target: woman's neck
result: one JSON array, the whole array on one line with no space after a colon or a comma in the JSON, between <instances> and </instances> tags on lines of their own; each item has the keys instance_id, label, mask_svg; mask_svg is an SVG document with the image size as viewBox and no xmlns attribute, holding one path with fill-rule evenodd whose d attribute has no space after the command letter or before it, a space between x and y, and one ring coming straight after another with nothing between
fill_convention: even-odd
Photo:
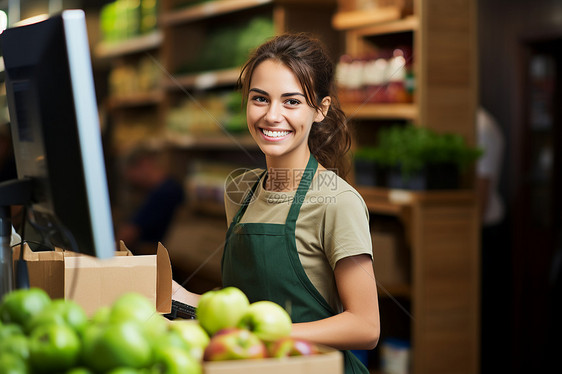
<instances>
[{"instance_id":1,"label":"woman's neck","mask_svg":"<svg viewBox=\"0 0 562 374\"><path fill-rule=\"evenodd\" d=\"M288 155L285 157L272 157L266 156L266 161L268 173L264 188L269 191L284 192L296 190L298 187L303 174L308 162L310 155L310 151L307 150L306 154L298 157L289 157L297 155Z\"/></svg>"}]
</instances>

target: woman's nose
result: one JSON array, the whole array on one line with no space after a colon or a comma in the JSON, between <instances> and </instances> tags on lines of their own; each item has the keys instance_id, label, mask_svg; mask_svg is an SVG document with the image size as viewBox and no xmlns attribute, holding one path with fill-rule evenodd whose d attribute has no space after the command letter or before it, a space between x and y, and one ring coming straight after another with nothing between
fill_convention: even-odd
<instances>
[{"instance_id":1,"label":"woman's nose","mask_svg":"<svg viewBox=\"0 0 562 374\"><path fill-rule=\"evenodd\" d=\"M268 107L268 108L267 112L265 116L265 120L271 123L276 123L281 121L282 117L282 109L280 105L275 103L271 103Z\"/></svg>"}]
</instances>

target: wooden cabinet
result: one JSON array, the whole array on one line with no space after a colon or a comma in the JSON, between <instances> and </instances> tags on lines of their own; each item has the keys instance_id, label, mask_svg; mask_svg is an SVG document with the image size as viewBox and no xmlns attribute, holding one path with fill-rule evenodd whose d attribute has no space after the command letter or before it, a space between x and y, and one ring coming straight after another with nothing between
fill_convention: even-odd
<instances>
[{"instance_id":1,"label":"wooden cabinet","mask_svg":"<svg viewBox=\"0 0 562 374\"><path fill-rule=\"evenodd\" d=\"M397 306L393 313L403 315L399 328L392 326L394 315L382 320L382 339L401 327L408 325L411 344L412 374L479 373L479 310L480 290L479 220L475 192L470 190L416 192L357 186L372 215L372 221L390 216L401 224L410 254L411 283L400 285L378 285L382 304L387 303ZM333 26L345 34L345 53L357 57L368 55L380 48L390 48L408 43L413 52L413 68L415 79L415 91L412 103L343 103L344 110L360 137L373 140L372 134L381 127L396 122L409 122L441 132L460 133L470 145L475 143L475 115L477 104L476 36L476 5L470 0L413 0L413 12L394 6L358 12L349 7L350 1L341 1L338 14L333 18ZM374 247L375 262L378 252ZM386 317L381 309L381 319Z\"/></svg>"},{"instance_id":2,"label":"wooden cabinet","mask_svg":"<svg viewBox=\"0 0 562 374\"><path fill-rule=\"evenodd\" d=\"M479 271L480 267L479 244L479 219L475 197L473 191L442 191L420 192L367 188L358 188L375 220L381 216L396 217L403 225L407 244L410 251L411 284L398 285L379 284L380 303L397 303L399 307L393 306L396 313L403 314L402 318L392 317L404 324L409 324L412 349L412 373L479 373ZM387 332L403 329L387 325L392 321L384 319L384 311L381 311L382 339L388 337ZM373 248L376 262L377 248ZM408 306L401 310L404 304Z\"/></svg>"}]
</instances>

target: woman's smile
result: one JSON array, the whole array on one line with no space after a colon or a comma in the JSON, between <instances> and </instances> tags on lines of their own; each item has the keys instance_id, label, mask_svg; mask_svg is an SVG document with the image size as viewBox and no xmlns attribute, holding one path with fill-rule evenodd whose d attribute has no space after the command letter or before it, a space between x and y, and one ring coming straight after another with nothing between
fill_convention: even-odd
<instances>
[{"instance_id":1,"label":"woman's smile","mask_svg":"<svg viewBox=\"0 0 562 374\"><path fill-rule=\"evenodd\" d=\"M265 139L269 141L280 141L285 139L293 132L290 130L286 130L270 129L260 128Z\"/></svg>"}]
</instances>

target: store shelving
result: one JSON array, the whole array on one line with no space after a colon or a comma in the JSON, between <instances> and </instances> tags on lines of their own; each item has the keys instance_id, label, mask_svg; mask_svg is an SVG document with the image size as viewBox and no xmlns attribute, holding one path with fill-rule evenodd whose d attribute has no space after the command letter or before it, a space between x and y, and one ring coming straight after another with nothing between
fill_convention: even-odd
<instances>
[{"instance_id":1,"label":"store shelving","mask_svg":"<svg viewBox=\"0 0 562 374\"><path fill-rule=\"evenodd\" d=\"M152 91L150 92L145 92L130 94L123 96L109 97L107 100L107 105L109 109L114 110L122 109L143 107L150 106L158 106L162 101L164 97L163 93L160 91Z\"/></svg>"},{"instance_id":2,"label":"store shelving","mask_svg":"<svg viewBox=\"0 0 562 374\"><path fill-rule=\"evenodd\" d=\"M388 35L394 33L407 32L413 32L418 30L419 25L419 21L418 17L414 16L408 16L408 17L389 22L384 22L375 24L367 25L356 30L355 31L356 35L363 36Z\"/></svg>"},{"instance_id":3,"label":"store shelving","mask_svg":"<svg viewBox=\"0 0 562 374\"><path fill-rule=\"evenodd\" d=\"M222 134L210 135L169 135L165 138L166 144L175 148L187 150L202 149L215 149L248 150L254 150L259 149L251 136L234 135L221 133Z\"/></svg>"},{"instance_id":4,"label":"store shelving","mask_svg":"<svg viewBox=\"0 0 562 374\"><path fill-rule=\"evenodd\" d=\"M168 90L187 89L196 89L200 90L222 86L234 86L236 83L240 72L240 68L233 68L229 69L225 69L191 74L185 74L165 77L163 81L163 87Z\"/></svg>"},{"instance_id":5,"label":"store shelving","mask_svg":"<svg viewBox=\"0 0 562 374\"><path fill-rule=\"evenodd\" d=\"M379 288L379 297L405 297L410 304L411 324L409 333L412 345L412 374L459 373L467 374L478 372L479 366L479 306L479 221L476 196L472 189L448 191L411 191L359 186L358 191L364 199L373 220L390 220L402 228L398 234L410 251L410 283ZM413 14L397 7L358 12L350 11L348 3L342 0L340 4L347 10L333 17L333 26L344 33L346 55L360 57L375 54L379 48L388 49L408 45L413 53L413 71L415 79L415 89L412 103L341 103L344 111L360 135L363 146L370 132L395 121L409 122L441 132L451 132L462 134L470 145L475 141L475 112L477 103L476 44L475 6L468 0L460 0L451 8L448 0L413 0ZM388 325L386 331L393 330Z\"/></svg>"},{"instance_id":6,"label":"store shelving","mask_svg":"<svg viewBox=\"0 0 562 374\"><path fill-rule=\"evenodd\" d=\"M157 30L147 34L117 42L102 42L96 46L94 53L97 58L109 59L132 54L148 51L159 47L163 40L163 35L161 31Z\"/></svg>"},{"instance_id":7,"label":"store shelving","mask_svg":"<svg viewBox=\"0 0 562 374\"><path fill-rule=\"evenodd\" d=\"M160 22L165 26L171 26L183 23L191 22L195 21L227 14L238 11L245 10L273 2L273 0L219 0L190 6L176 10L169 10L160 17Z\"/></svg>"},{"instance_id":8,"label":"store shelving","mask_svg":"<svg viewBox=\"0 0 562 374\"><path fill-rule=\"evenodd\" d=\"M370 26L374 24L392 21L397 21L401 19L402 11L399 7L390 6L388 7L376 8L369 10L358 10L354 11L340 12L333 17L333 27L338 30L349 30L355 28L366 26Z\"/></svg>"},{"instance_id":9,"label":"store shelving","mask_svg":"<svg viewBox=\"0 0 562 374\"><path fill-rule=\"evenodd\" d=\"M385 286L378 284L378 296L384 298L411 298L411 287L409 284L387 285Z\"/></svg>"},{"instance_id":10,"label":"store shelving","mask_svg":"<svg viewBox=\"0 0 562 374\"><path fill-rule=\"evenodd\" d=\"M403 119L415 121L419 116L417 105L408 103L404 104L372 104L368 103L364 104L356 103L347 103L343 102L342 107L343 111L345 112L349 119Z\"/></svg>"}]
</instances>

